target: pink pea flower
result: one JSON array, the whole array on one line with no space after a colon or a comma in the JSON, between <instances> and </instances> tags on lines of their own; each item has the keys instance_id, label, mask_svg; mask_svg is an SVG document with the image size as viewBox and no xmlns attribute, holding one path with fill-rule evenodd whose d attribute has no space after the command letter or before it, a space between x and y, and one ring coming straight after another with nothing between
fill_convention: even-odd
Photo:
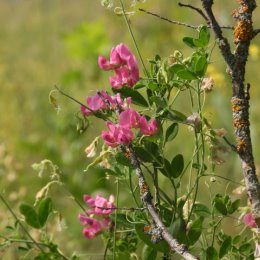
<instances>
[{"instance_id":1,"label":"pink pea flower","mask_svg":"<svg viewBox=\"0 0 260 260\"><path fill-rule=\"evenodd\" d=\"M86 227L83 229L83 233L86 238L90 239L94 237L100 232L101 232L102 227L100 222L99 221L95 219L82 214L80 214L79 217L80 222Z\"/></svg>"},{"instance_id":2,"label":"pink pea flower","mask_svg":"<svg viewBox=\"0 0 260 260\"><path fill-rule=\"evenodd\" d=\"M108 229L109 227L110 220L106 217L100 220L87 216L83 214L79 214L79 218L80 222L86 227L83 230L83 234L86 238L90 239L94 237L104 230Z\"/></svg>"},{"instance_id":3,"label":"pink pea flower","mask_svg":"<svg viewBox=\"0 0 260 260\"><path fill-rule=\"evenodd\" d=\"M140 115L134 110L130 108L120 113L119 118L119 125L126 128L137 128L139 127L139 123Z\"/></svg>"},{"instance_id":4,"label":"pink pea flower","mask_svg":"<svg viewBox=\"0 0 260 260\"><path fill-rule=\"evenodd\" d=\"M256 228L257 226L252 214L253 213L248 213L244 215L243 220L244 224L252 228Z\"/></svg>"},{"instance_id":5,"label":"pink pea flower","mask_svg":"<svg viewBox=\"0 0 260 260\"><path fill-rule=\"evenodd\" d=\"M110 77L109 81L110 81L111 86L116 89L120 89L123 85L127 84L129 86L127 87L132 87L139 79L139 71L136 59L134 55L132 54L130 50L125 44L122 43L111 49L110 56L110 60L108 60L104 57L103 56L99 56L98 61L99 67L104 70L115 70L115 76Z\"/></svg>"},{"instance_id":6,"label":"pink pea flower","mask_svg":"<svg viewBox=\"0 0 260 260\"><path fill-rule=\"evenodd\" d=\"M101 135L104 140L106 144L112 147L115 147L121 144L129 145L132 140L134 136L133 132L129 128L125 128L119 125L115 125L111 122L107 122L107 126L109 129L109 131L102 131L102 133Z\"/></svg>"},{"instance_id":7,"label":"pink pea flower","mask_svg":"<svg viewBox=\"0 0 260 260\"><path fill-rule=\"evenodd\" d=\"M91 115L93 111L97 111L105 109L115 109L118 107L122 109L128 108L131 103L131 98L122 99L120 93L118 93L114 96L110 96L106 91L102 90L97 93L97 94L93 96L89 96L86 98L87 108L83 106L81 106L81 110L83 114L87 116Z\"/></svg>"},{"instance_id":8,"label":"pink pea flower","mask_svg":"<svg viewBox=\"0 0 260 260\"><path fill-rule=\"evenodd\" d=\"M147 136L155 135L158 131L157 121L154 119L149 122L147 120L144 115L143 117L142 115L139 120L139 124L140 130L143 135L149 135Z\"/></svg>"},{"instance_id":9,"label":"pink pea flower","mask_svg":"<svg viewBox=\"0 0 260 260\"><path fill-rule=\"evenodd\" d=\"M88 210L85 212L89 214L102 215L107 215L111 214L114 210L115 207L113 203L114 199L115 198L111 195L109 198L109 199L104 198L97 194L95 199L88 195L84 195L84 201L92 208Z\"/></svg>"}]
</instances>

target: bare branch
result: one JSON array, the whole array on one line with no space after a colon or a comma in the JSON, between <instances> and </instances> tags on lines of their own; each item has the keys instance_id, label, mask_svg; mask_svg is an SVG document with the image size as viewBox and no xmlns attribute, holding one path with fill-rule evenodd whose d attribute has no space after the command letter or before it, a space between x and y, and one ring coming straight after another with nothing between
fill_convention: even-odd
<instances>
[{"instance_id":1,"label":"bare branch","mask_svg":"<svg viewBox=\"0 0 260 260\"><path fill-rule=\"evenodd\" d=\"M179 22L181 21L172 20L168 18L162 16L158 14L148 11L145 10L141 8L139 8L139 11L144 12L147 14L154 16L160 19L176 25L184 26L190 28L194 29L198 29L200 27L199 25L197 26L192 25L187 23ZM220 28L224 29L228 29L232 30L235 29L231 26L220 26ZM209 25L206 27L211 28L211 26Z\"/></svg>"},{"instance_id":2,"label":"bare branch","mask_svg":"<svg viewBox=\"0 0 260 260\"><path fill-rule=\"evenodd\" d=\"M185 23L177 21L171 20L167 18L161 16L155 13L153 13L149 11L147 11L141 8L139 8L139 11L144 12L147 14L154 16L160 19L168 22L174 24L178 25L183 26L194 29L198 29L199 26L195 26Z\"/></svg>"},{"instance_id":3,"label":"bare branch","mask_svg":"<svg viewBox=\"0 0 260 260\"><path fill-rule=\"evenodd\" d=\"M188 4L184 4L180 2L177 4L181 7L185 7L195 10L197 12L204 18L208 25L210 25L210 22L208 18L204 13L203 10L192 5Z\"/></svg>"},{"instance_id":4,"label":"bare branch","mask_svg":"<svg viewBox=\"0 0 260 260\"><path fill-rule=\"evenodd\" d=\"M234 63L234 56L231 51L230 45L227 39L223 36L221 28L216 19L212 11L213 0L200 0L202 1L202 5L207 14L208 18L210 22L210 25L214 32L217 39L218 45L225 60L227 64L230 68L232 68Z\"/></svg>"},{"instance_id":5,"label":"bare branch","mask_svg":"<svg viewBox=\"0 0 260 260\"><path fill-rule=\"evenodd\" d=\"M157 230L159 231L159 235L168 243L171 249L180 255L186 260L197 260L200 259L196 257L191 254L188 250L185 245L181 244L175 239L174 239L165 226L161 220L152 202L152 197L148 184L147 184L143 173L141 168L140 163L133 150L132 147L129 147L129 153L131 160L133 166L134 166L138 180L140 191L140 196L145 208L147 208L147 209L149 213L152 218Z\"/></svg>"},{"instance_id":6,"label":"bare branch","mask_svg":"<svg viewBox=\"0 0 260 260\"><path fill-rule=\"evenodd\" d=\"M255 29L254 31L253 29L252 38L252 39L257 36L260 32L260 29Z\"/></svg>"}]
</instances>

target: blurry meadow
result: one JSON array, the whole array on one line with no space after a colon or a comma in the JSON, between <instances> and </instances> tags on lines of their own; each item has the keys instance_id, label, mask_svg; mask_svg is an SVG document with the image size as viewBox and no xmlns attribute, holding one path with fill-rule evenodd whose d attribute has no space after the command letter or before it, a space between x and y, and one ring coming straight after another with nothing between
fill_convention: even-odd
<instances>
[{"instance_id":1,"label":"blurry meadow","mask_svg":"<svg viewBox=\"0 0 260 260\"><path fill-rule=\"evenodd\" d=\"M50 190L54 198L54 208L62 212L62 217L53 218L53 226L48 227L64 252L69 254L76 250L79 254L90 254L100 247L98 238L88 241L81 234L82 226L78 220L79 207L68 194L67 189L81 202L83 194L91 194L98 191L108 195L115 190L113 183L104 179L104 174L97 169L91 168L86 174L84 170L90 162L83 151L101 131L104 123L90 118L89 126L85 133L81 134L77 130L79 106L62 96L58 96L58 102L61 109L58 114L48 100L49 92L57 85L74 97L84 103L86 95L94 95L95 91L102 88L110 89L107 79L108 74L100 71L97 64L97 58L99 54L108 56L111 47L121 42L127 43L134 50L133 44L122 17L114 14L113 9L106 9L102 7L99 0L66 0L0 0L0 125L0 191L19 216L18 208L21 201L33 203L36 193L50 180L47 172L40 178L31 165L47 158L60 167L66 188L55 186ZM178 7L178 2L168 0L148 1L128 9L137 13L130 17L132 27L145 62L157 53L165 59L177 49L188 55L192 52L182 42L183 36L195 34L192 29L176 26L138 11L138 8L143 8L169 18L197 25L203 22L199 16L190 10ZM233 141L230 104L231 88L229 79L225 73L226 69L217 49L214 47L212 63L208 69L208 75L212 76L215 82L214 91L206 96L207 119L212 122L213 128L225 128L228 132L227 137ZM251 108L252 134L256 163L260 171L260 146L258 145L260 133L259 111L260 107L259 73L260 61L260 40L258 36L254 41L251 47L246 79L251 83ZM184 127L177 137L166 150L170 157L179 153L189 156L192 152L189 144L193 138L188 129ZM225 163L216 167L216 174L232 179L241 180L240 164L237 157L230 153L224 157ZM230 15L237 1L217 1L215 7L222 24L233 25L233 21ZM0 236L9 232L4 227L14 220L4 205L0 203ZM214 185L214 192L231 192L236 186L218 178ZM19 254L18 248L14 246L9 250L0 251L0 259L15 260ZM132 206L132 201L128 193L120 191L120 201L121 205ZM185 104L185 97L179 100L177 109L188 115L193 112ZM260 9L256 9L255 18L255 27L260 27ZM162 178L163 186L167 189L167 182ZM231 224L230 233L235 229ZM212 36L212 48L215 41ZM232 32L226 31L227 36ZM245 196L241 196L245 202Z\"/></svg>"}]
</instances>

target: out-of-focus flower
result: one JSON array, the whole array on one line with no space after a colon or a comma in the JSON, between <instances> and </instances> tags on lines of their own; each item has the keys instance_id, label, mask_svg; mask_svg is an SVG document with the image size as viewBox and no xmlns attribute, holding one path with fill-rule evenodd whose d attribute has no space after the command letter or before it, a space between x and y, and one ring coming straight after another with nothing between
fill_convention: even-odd
<instances>
[{"instance_id":1,"label":"out-of-focus flower","mask_svg":"<svg viewBox=\"0 0 260 260\"><path fill-rule=\"evenodd\" d=\"M195 127L196 128L200 126L202 121L198 113L193 113L193 114L187 117L186 122L187 123Z\"/></svg>"},{"instance_id":2,"label":"out-of-focus flower","mask_svg":"<svg viewBox=\"0 0 260 260\"><path fill-rule=\"evenodd\" d=\"M212 77L208 77L206 78L205 78L202 80L201 89L205 91L205 92L209 92L212 91L214 85L214 81Z\"/></svg>"},{"instance_id":3,"label":"out-of-focus flower","mask_svg":"<svg viewBox=\"0 0 260 260\"><path fill-rule=\"evenodd\" d=\"M223 128L219 128L221 129L214 129L215 134L219 137L223 137L227 134L227 130Z\"/></svg>"},{"instance_id":4,"label":"out-of-focus flower","mask_svg":"<svg viewBox=\"0 0 260 260\"><path fill-rule=\"evenodd\" d=\"M108 218L104 218L100 220L81 214L80 213L79 218L80 222L86 227L83 230L83 234L86 238L90 239L94 237L98 234L103 230L106 230L109 226L110 221Z\"/></svg>"},{"instance_id":5,"label":"out-of-focus flower","mask_svg":"<svg viewBox=\"0 0 260 260\"><path fill-rule=\"evenodd\" d=\"M139 124L140 130L143 135L154 135L158 132L158 128L157 121L154 119L149 122L147 120L145 117L146 116L141 116L139 120Z\"/></svg>"},{"instance_id":6,"label":"out-of-focus flower","mask_svg":"<svg viewBox=\"0 0 260 260\"><path fill-rule=\"evenodd\" d=\"M101 135L104 140L106 144L112 147L115 147L121 144L128 145L129 145L132 140L134 136L134 135L130 128L126 128L119 125L115 125L111 122L107 122L107 126L109 129L109 131L102 131L102 133Z\"/></svg>"},{"instance_id":7,"label":"out-of-focus flower","mask_svg":"<svg viewBox=\"0 0 260 260\"><path fill-rule=\"evenodd\" d=\"M111 214L114 210L115 207L113 203L114 202L114 198L112 195L107 199L99 195L96 195L96 198L92 198L92 197L88 195L84 195L84 201L92 208L88 210L86 210L86 213L90 214L101 215L107 215Z\"/></svg>"},{"instance_id":8,"label":"out-of-focus flower","mask_svg":"<svg viewBox=\"0 0 260 260\"><path fill-rule=\"evenodd\" d=\"M110 60L108 60L104 57L103 56L99 56L98 61L99 67L104 70L114 70L116 75L109 78L110 83L113 88L118 89L122 88L123 85L128 85L128 87L132 87L139 79L139 71L137 62L135 57L130 50L125 44L121 43L115 47L111 49L110 56Z\"/></svg>"},{"instance_id":9,"label":"out-of-focus flower","mask_svg":"<svg viewBox=\"0 0 260 260\"><path fill-rule=\"evenodd\" d=\"M94 140L89 146L85 148L85 152L87 157L90 158L94 157L96 154L97 145L99 137L95 138Z\"/></svg>"},{"instance_id":10,"label":"out-of-focus flower","mask_svg":"<svg viewBox=\"0 0 260 260\"><path fill-rule=\"evenodd\" d=\"M253 217L252 213L248 213L244 215L243 220L244 224L252 228L256 228L256 223Z\"/></svg>"},{"instance_id":11,"label":"out-of-focus flower","mask_svg":"<svg viewBox=\"0 0 260 260\"><path fill-rule=\"evenodd\" d=\"M119 118L119 122L120 126L128 128L138 128L139 126L140 115L134 110L130 108L120 113Z\"/></svg>"},{"instance_id":12,"label":"out-of-focus flower","mask_svg":"<svg viewBox=\"0 0 260 260\"><path fill-rule=\"evenodd\" d=\"M84 195L84 201L92 208L88 210L86 210L86 214L79 214L79 219L81 223L85 226L83 230L83 233L86 238L90 239L94 237L100 233L101 232L108 229L109 228L110 220L108 217L109 213L110 214L114 211L115 207L113 203L114 199L115 198L111 195L108 199L101 197L103 196L98 195L94 198L88 195ZM94 215L99 216L98 218L94 218Z\"/></svg>"}]
</instances>

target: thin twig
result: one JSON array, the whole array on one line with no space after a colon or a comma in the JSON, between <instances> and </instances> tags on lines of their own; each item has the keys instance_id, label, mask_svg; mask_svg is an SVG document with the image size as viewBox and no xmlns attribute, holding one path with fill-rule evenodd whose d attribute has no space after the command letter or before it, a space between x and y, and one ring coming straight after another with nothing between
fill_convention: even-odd
<instances>
[{"instance_id":1,"label":"thin twig","mask_svg":"<svg viewBox=\"0 0 260 260\"><path fill-rule=\"evenodd\" d=\"M139 8L139 11L143 12L150 15L154 16L160 19L176 25L183 26L194 29L198 29L201 26L197 25L199 26L190 25L192 24L185 23L178 21L172 20L168 18L162 16L158 14L148 11L144 10L146 9ZM233 27L231 26L222 26L219 28L226 29L233 29ZM211 28L211 26L209 25L206 27Z\"/></svg>"},{"instance_id":2,"label":"thin twig","mask_svg":"<svg viewBox=\"0 0 260 260\"><path fill-rule=\"evenodd\" d=\"M237 153L237 150L235 145L230 142L229 141L225 136L223 136L223 140L228 144L233 151Z\"/></svg>"},{"instance_id":3,"label":"thin twig","mask_svg":"<svg viewBox=\"0 0 260 260\"><path fill-rule=\"evenodd\" d=\"M189 24L177 21L171 20L167 18L161 16L155 13L153 13L149 11L147 11L141 8L139 8L139 11L144 12L147 14L154 16L160 19L168 22L174 24L178 25L183 26L194 29L198 29L198 26L191 25Z\"/></svg>"},{"instance_id":4,"label":"thin twig","mask_svg":"<svg viewBox=\"0 0 260 260\"><path fill-rule=\"evenodd\" d=\"M257 36L260 32L260 29L255 29L254 31L253 29L252 38L252 39Z\"/></svg>"},{"instance_id":5,"label":"thin twig","mask_svg":"<svg viewBox=\"0 0 260 260\"><path fill-rule=\"evenodd\" d=\"M210 22L208 18L203 11L203 10L192 5L188 4L184 4L180 2L177 4L181 7L185 7L195 10L197 12L204 18L208 25L210 25Z\"/></svg>"}]
</instances>

